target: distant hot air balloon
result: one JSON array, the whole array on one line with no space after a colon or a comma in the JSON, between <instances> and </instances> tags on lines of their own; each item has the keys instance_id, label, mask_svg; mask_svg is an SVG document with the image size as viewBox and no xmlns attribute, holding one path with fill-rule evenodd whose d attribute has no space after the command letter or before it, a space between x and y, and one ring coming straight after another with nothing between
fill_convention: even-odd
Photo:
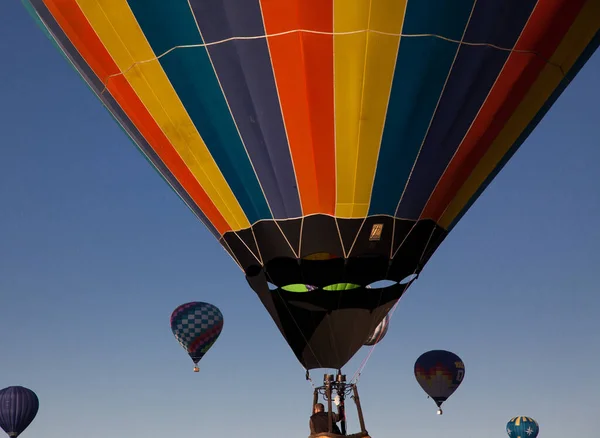
<instances>
[{"instance_id":1,"label":"distant hot air balloon","mask_svg":"<svg viewBox=\"0 0 600 438\"><path fill-rule=\"evenodd\" d=\"M29 426L36 416L39 408L39 400L36 394L30 389L20 386L12 386L0 390L0 427L12 438L16 438Z\"/></svg>"},{"instance_id":2,"label":"distant hot air balloon","mask_svg":"<svg viewBox=\"0 0 600 438\"><path fill-rule=\"evenodd\" d=\"M533 418L529 417L522 416L518 416L511 419L507 424L507 434L512 438L537 438L539 431L539 425Z\"/></svg>"},{"instance_id":3,"label":"distant hot air balloon","mask_svg":"<svg viewBox=\"0 0 600 438\"><path fill-rule=\"evenodd\" d=\"M24 0L39 23L153 166L235 260L304 369L341 368L348 362L409 286L400 280L421 271L435 251L528 136L600 44L598 0L420 0L416 1L284 0ZM366 286L382 279L394 282L388 287L370 291ZM303 290L288 290L294 284L311 285Z\"/></svg>"},{"instance_id":4,"label":"distant hot air balloon","mask_svg":"<svg viewBox=\"0 0 600 438\"><path fill-rule=\"evenodd\" d=\"M194 373L199 371L197 364L216 341L222 331L224 319L220 310L215 306L211 304L203 302L190 302L181 305L173 311L170 319L171 329L175 337L182 347L186 350L196 366L194 368Z\"/></svg>"},{"instance_id":5,"label":"distant hot air balloon","mask_svg":"<svg viewBox=\"0 0 600 438\"><path fill-rule=\"evenodd\" d=\"M375 345L381 341L385 336L388 330L389 326L390 317L389 312L375 329L364 344L366 346L371 346Z\"/></svg>"},{"instance_id":6,"label":"distant hot air balloon","mask_svg":"<svg viewBox=\"0 0 600 438\"><path fill-rule=\"evenodd\" d=\"M452 395L464 379L465 369L463 361L455 354L451 352L443 350L432 350L421 355L417 360L414 367L415 376L418 382L425 392L434 400L438 407L438 414L442 414L441 404L445 401Z\"/></svg>"}]
</instances>

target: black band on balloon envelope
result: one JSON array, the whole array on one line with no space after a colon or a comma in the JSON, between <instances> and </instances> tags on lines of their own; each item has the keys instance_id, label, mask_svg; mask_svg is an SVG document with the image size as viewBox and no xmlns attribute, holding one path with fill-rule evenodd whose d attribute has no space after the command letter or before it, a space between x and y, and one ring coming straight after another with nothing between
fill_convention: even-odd
<instances>
[{"instance_id":1,"label":"black band on balloon envelope","mask_svg":"<svg viewBox=\"0 0 600 438\"><path fill-rule=\"evenodd\" d=\"M303 283L320 286L346 281L365 285L378 280L400 281L412 273L419 272L448 233L433 221L428 219L418 221L394 218L386 215L380 215L354 219L341 219L326 215L318 214L295 219L259 221L250 228L235 232L226 232L220 240L247 275L252 276L260 270L266 271L268 281L279 286L296 283ZM317 255L326 256L316 261Z\"/></svg>"},{"instance_id":2,"label":"black band on balloon envelope","mask_svg":"<svg viewBox=\"0 0 600 438\"><path fill-rule=\"evenodd\" d=\"M419 272L446 235L446 231L430 220L412 221L397 219L387 216L372 216L365 219L340 219L325 215L313 215L298 219L258 222L249 229L224 234L222 243L245 271L248 283L257 294L299 360L306 369L319 368L342 368L359 349L411 283L399 283L409 275ZM281 287L297 284L308 285L311 290L303 292L292 292ZM380 280L390 280L396 283L384 288L366 288L370 284ZM330 286L349 283L355 285L345 290L336 290ZM273 290L268 287L270 283L277 287Z\"/></svg>"}]
</instances>

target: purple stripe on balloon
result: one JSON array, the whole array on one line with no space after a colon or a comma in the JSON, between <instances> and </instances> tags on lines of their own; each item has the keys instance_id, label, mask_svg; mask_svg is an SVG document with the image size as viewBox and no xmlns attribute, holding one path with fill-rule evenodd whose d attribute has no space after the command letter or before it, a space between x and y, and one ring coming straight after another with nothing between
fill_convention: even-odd
<instances>
[{"instance_id":1,"label":"purple stripe on balloon","mask_svg":"<svg viewBox=\"0 0 600 438\"><path fill-rule=\"evenodd\" d=\"M191 6L208 51L216 73L251 161L274 217L279 218L300 217L302 213L292 160L286 134L266 38L259 38L213 43L235 37L260 37L265 35L259 0L190 0Z\"/></svg>"},{"instance_id":2,"label":"purple stripe on balloon","mask_svg":"<svg viewBox=\"0 0 600 438\"><path fill-rule=\"evenodd\" d=\"M459 51L435 115L404 194L396 212L397 217L412 219L418 219L429 197L468 131L509 56L511 52L483 45L475 46L462 45ZM463 41L474 43L487 43L510 49L515 45L535 6L537 0L508 0L500 2L496 0L479 0L469 22Z\"/></svg>"}]
</instances>

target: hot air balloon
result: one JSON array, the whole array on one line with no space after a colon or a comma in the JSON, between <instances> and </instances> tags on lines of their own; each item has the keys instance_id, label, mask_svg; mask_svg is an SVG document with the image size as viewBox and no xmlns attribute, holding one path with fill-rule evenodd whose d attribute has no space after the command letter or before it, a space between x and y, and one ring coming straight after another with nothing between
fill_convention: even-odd
<instances>
[{"instance_id":1,"label":"hot air balloon","mask_svg":"<svg viewBox=\"0 0 600 438\"><path fill-rule=\"evenodd\" d=\"M387 332L389 327L390 316L388 313L381 322L380 322L364 344L366 346L371 346L375 345L381 341L385 336Z\"/></svg>"},{"instance_id":2,"label":"hot air balloon","mask_svg":"<svg viewBox=\"0 0 600 438\"><path fill-rule=\"evenodd\" d=\"M507 424L507 434L512 438L537 438L539 431L539 425L533 418L529 417L522 416L518 416L511 419Z\"/></svg>"},{"instance_id":3,"label":"hot air balloon","mask_svg":"<svg viewBox=\"0 0 600 438\"><path fill-rule=\"evenodd\" d=\"M211 304L203 302L190 302L178 306L172 313L170 319L171 330L179 343L188 353L195 365L194 372L199 372L198 363L206 353L214 344L218 338L222 330L224 320L221 311L215 306Z\"/></svg>"},{"instance_id":4,"label":"hot air balloon","mask_svg":"<svg viewBox=\"0 0 600 438\"><path fill-rule=\"evenodd\" d=\"M600 3L596 0L378 0L24 0L66 57L164 179L214 235L238 265L306 372L316 368L342 369L411 284L400 280L421 272L431 256L523 142L600 44ZM367 285L383 280L394 281L389 287L368 289ZM303 291L289 290L291 285L304 285Z\"/></svg>"},{"instance_id":5,"label":"hot air balloon","mask_svg":"<svg viewBox=\"0 0 600 438\"><path fill-rule=\"evenodd\" d=\"M0 427L12 438L18 437L32 422L36 417L39 407L39 400L36 394L30 389L20 386L11 386L0 390Z\"/></svg>"},{"instance_id":6,"label":"hot air balloon","mask_svg":"<svg viewBox=\"0 0 600 438\"><path fill-rule=\"evenodd\" d=\"M463 381L465 373L465 369L463 361L455 354L451 352L443 350L433 350L425 353L420 356L415 363L414 372L416 378L419 384L423 389L435 402L438 407L438 414L442 415L441 405L453 394Z\"/></svg>"}]
</instances>

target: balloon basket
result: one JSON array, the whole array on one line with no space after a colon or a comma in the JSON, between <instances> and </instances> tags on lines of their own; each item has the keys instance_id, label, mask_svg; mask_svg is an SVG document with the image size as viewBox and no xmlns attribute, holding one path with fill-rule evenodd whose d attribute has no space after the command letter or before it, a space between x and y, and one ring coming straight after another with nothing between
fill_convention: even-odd
<instances>
[{"instance_id":1,"label":"balloon basket","mask_svg":"<svg viewBox=\"0 0 600 438\"><path fill-rule=\"evenodd\" d=\"M313 396L312 413L319 400L320 394L327 403L327 411L329 414L329 432L312 435L310 437L336 437L340 436L356 438L367 438L369 435L366 428L358 391L356 384L346 382L346 376L340 372L336 376L329 374L324 375L323 385L315 388ZM354 400L357 411L360 427L360 432L353 434L346 434L345 407L345 400L348 396ZM333 420L332 415L334 402L337 407L337 412L341 419L340 423L342 436L332 433L333 427Z\"/></svg>"}]
</instances>

